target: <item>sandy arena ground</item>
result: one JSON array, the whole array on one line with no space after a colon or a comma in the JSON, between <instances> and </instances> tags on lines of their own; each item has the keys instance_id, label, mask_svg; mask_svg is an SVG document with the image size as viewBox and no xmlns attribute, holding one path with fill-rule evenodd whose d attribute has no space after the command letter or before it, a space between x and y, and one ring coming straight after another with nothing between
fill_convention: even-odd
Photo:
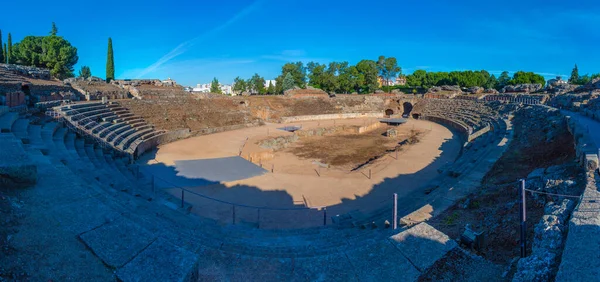
<instances>
[{"instance_id":1,"label":"sandy arena ground","mask_svg":"<svg viewBox=\"0 0 600 282\"><path fill-rule=\"evenodd\" d=\"M199 187L187 187L185 188L219 200L244 205L285 209L291 208L327 206L329 215L341 214L356 210L367 212L380 208L382 204L390 201L394 192L401 197L418 189L424 189L427 182L438 175L437 169L447 163L455 160L459 153L461 144L457 135L444 126L431 122L411 119L405 124L400 126L401 131L419 130L424 131L418 143L404 147L398 154L398 160L393 152L356 171L338 168L320 168L310 159L301 159L290 152L289 148L277 151L271 160L253 160L257 165L261 165L270 172L258 176L241 180ZM229 157L238 155L247 156L264 150L254 143L269 137L293 135L292 133L277 129L287 125L277 124L269 124L260 127L248 128L186 139L161 146L155 154L148 153L138 162L143 165L161 164L172 166L175 161ZM274 226L276 220L268 217L277 217L283 215L301 220L307 213L314 223L323 221L323 216L318 217L319 211L269 211L238 207L235 212L232 206L192 195L186 194L185 201L193 205L192 212L227 222L232 222L232 213L236 213L236 222L261 222L261 228L271 222ZM320 121L302 122L302 128L307 129L340 125L365 125L375 122L375 119L348 119ZM182 197L179 189L169 189L172 195ZM371 179L367 178L371 169ZM162 185L157 180L157 188ZM306 226L312 225L307 221Z\"/></svg>"}]
</instances>

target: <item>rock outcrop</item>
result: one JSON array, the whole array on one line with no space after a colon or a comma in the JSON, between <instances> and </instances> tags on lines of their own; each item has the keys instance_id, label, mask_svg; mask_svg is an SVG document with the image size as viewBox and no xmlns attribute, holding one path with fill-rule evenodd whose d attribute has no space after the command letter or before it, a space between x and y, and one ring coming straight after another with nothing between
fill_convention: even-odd
<instances>
[{"instance_id":1,"label":"rock outcrop","mask_svg":"<svg viewBox=\"0 0 600 282\"><path fill-rule=\"evenodd\" d=\"M541 84L520 84L516 85L508 85L502 88L501 93L531 93L540 91L543 87Z\"/></svg>"}]
</instances>

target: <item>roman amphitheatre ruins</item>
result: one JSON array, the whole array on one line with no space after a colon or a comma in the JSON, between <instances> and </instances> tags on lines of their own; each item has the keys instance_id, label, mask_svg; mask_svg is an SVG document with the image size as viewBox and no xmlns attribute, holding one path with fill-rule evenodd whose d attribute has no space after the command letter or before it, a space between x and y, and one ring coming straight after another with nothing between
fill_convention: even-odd
<instances>
[{"instance_id":1,"label":"roman amphitheatre ruins","mask_svg":"<svg viewBox=\"0 0 600 282\"><path fill-rule=\"evenodd\" d=\"M150 80L104 82L90 79L51 80L47 70L0 64L0 92L4 106L0 106L0 211L2 222L0 229L0 281L415 281L599 281L600 215L597 166L600 135L600 80L564 92L550 85L530 93L525 85L498 94L451 87L432 89L425 94L382 93L363 95L331 95L316 89L294 89L281 96L227 96L184 92L183 87ZM524 209L528 216L523 224L519 213Z\"/></svg>"}]
</instances>

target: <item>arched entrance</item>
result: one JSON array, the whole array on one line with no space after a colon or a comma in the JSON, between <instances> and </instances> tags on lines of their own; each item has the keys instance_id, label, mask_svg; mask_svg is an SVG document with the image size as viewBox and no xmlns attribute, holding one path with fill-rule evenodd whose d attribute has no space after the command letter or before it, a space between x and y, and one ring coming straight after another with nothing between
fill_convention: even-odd
<instances>
[{"instance_id":1,"label":"arched entrance","mask_svg":"<svg viewBox=\"0 0 600 282\"><path fill-rule=\"evenodd\" d=\"M388 117L392 116L394 113L395 112L391 109L386 109L385 111L385 115Z\"/></svg>"},{"instance_id":2,"label":"arched entrance","mask_svg":"<svg viewBox=\"0 0 600 282\"><path fill-rule=\"evenodd\" d=\"M412 117L415 119L419 119L420 118L420 114L412 114Z\"/></svg>"},{"instance_id":3,"label":"arched entrance","mask_svg":"<svg viewBox=\"0 0 600 282\"><path fill-rule=\"evenodd\" d=\"M29 85L23 84L21 87L21 91L25 93L26 96L29 96L30 94L30 89Z\"/></svg>"},{"instance_id":4,"label":"arched entrance","mask_svg":"<svg viewBox=\"0 0 600 282\"><path fill-rule=\"evenodd\" d=\"M413 109L413 105L409 102L404 102L403 105L403 112L402 116L405 118L409 117L409 116Z\"/></svg>"}]
</instances>

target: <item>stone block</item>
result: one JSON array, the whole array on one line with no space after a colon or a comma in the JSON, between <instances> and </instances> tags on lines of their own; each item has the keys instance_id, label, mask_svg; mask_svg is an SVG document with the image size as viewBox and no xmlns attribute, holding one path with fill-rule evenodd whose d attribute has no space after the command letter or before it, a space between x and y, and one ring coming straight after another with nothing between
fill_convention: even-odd
<instances>
[{"instance_id":1,"label":"stone block","mask_svg":"<svg viewBox=\"0 0 600 282\"><path fill-rule=\"evenodd\" d=\"M455 241L450 239L447 235L439 231L426 223L421 223L409 229L390 237L390 239L401 253L407 258L422 272L433 265L436 261L440 259L448 252L453 249L458 245Z\"/></svg>"},{"instance_id":2,"label":"stone block","mask_svg":"<svg viewBox=\"0 0 600 282\"><path fill-rule=\"evenodd\" d=\"M80 235L81 240L105 263L110 266L116 268L124 265L154 241L156 237L136 224L128 220L122 219L108 223L90 231Z\"/></svg>"},{"instance_id":3,"label":"stone block","mask_svg":"<svg viewBox=\"0 0 600 282\"><path fill-rule=\"evenodd\" d=\"M586 171L593 171L597 169L598 169L598 155L594 154L589 154L589 153L585 155L585 167Z\"/></svg>"},{"instance_id":4,"label":"stone block","mask_svg":"<svg viewBox=\"0 0 600 282\"><path fill-rule=\"evenodd\" d=\"M197 267L198 258L196 254L160 239L154 242L124 266L116 271L116 275L119 280L124 282L137 281L178 281L182 282L191 281L197 281Z\"/></svg>"}]
</instances>

